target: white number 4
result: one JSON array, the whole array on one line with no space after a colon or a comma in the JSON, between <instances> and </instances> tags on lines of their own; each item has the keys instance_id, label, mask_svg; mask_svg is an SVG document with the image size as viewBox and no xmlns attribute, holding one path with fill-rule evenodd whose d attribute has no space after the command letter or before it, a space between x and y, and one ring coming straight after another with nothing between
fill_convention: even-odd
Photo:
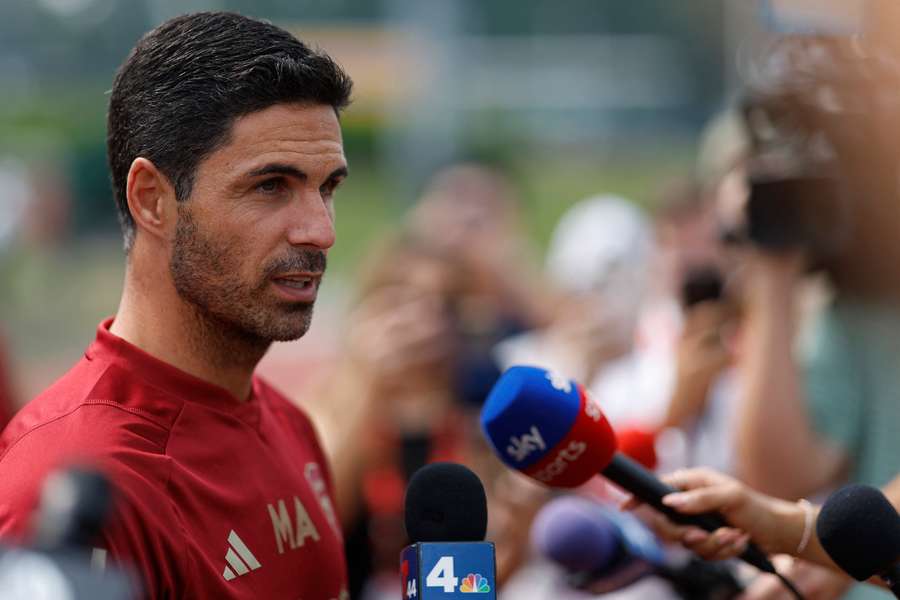
<instances>
[{"instance_id":1,"label":"white number 4","mask_svg":"<svg viewBox=\"0 0 900 600\"><path fill-rule=\"evenodd\" d=\"M410 579L407 584L406 598L412 598L417 596L417 590L416 579Z\"/></svg>"},{"instance_id":2,"label":"white number 4","mask_svg":"<svg viewBox=\"0 0 900 600\"><path fill-rule=\"evenodd\" d=\"M445 593L454 593L458 582L458 578L454 577L454 560L452 556L443 556L437 562L426 578L426 587L442 587Z\"/></svg>"}]
</instances>

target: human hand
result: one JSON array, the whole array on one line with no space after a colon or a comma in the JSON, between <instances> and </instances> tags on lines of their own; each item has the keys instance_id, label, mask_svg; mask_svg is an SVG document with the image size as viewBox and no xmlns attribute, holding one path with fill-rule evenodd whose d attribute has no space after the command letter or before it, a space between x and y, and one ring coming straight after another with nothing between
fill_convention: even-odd
<instances>
[{"instance_id":1,"label":"human hand","mask_svg":"<svg viewBox=\"0 0 900 600\"><path fill-rule=\"evenodd\" d=\"M725 329L733 316L729 306L721 302L704 302L688 310L677 350L675 383L668 413L667 425L683 427L703 413L711 386L714 380L731 362L731 354L723 337L726 333Z\"/></svg>"},{"instance_id":2,"label":"human hand","mask_svg":"<svg viewBox=\"0 0 900 600\"><path fill-rule=\"evenodd\" d=\"M601 366L628 351L633 343L634 330L634 319L609 303L605 297L597 294L584 294L566 301L551 324L545 330L547 343L552 355L562 357L565 363L571 366L568 371L578 380L589 381Z\"/></svg>"},{"instance_id":3,"label":"human hand","mask_svg":"<svg viewBox=\"0 0 900 600\"><path fill-rule=\"evenodd\" d=\"M663 497L663 503L682 513L691 515L714 512L723 516L730 525L709 533L696 527L675 524L658 513L642 512L642 516L662 538L682 544L704 558L711 560L722 560L736 557L743 553L751 539L769 555L796 548L802 535L806 517L804 509L796 504L770 497L755 491L735 479L708 469L699 468L679 471L663 478L666 483L682 491ZM633 508L638 504L631 500L624 508Z\"/></svg>"},{"instance_id":4,"label":"human hand","mask_svg":"<svg viewBox=\"0 0 900 600\"><path fill-rule=\"evenodd\" d=\"M419 379L445 367L456 351L456 338L453 324L439 297L398 286L390 286L375 292L361 303L350 315L347 344L347 356L357 371L376 388L384 392L407 386Z\"/></svg>"}]
</instances>

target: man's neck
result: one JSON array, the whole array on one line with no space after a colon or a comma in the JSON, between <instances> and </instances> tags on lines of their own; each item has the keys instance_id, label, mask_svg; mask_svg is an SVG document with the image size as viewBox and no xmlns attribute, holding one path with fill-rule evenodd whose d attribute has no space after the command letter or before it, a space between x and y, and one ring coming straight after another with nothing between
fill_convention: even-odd
<instances>
[{"instance_id":1,"label":"man's neck","mask_svg":"<svg viewBox=\"0 0 900 600\"><path fill-rule=\"evenodd\" d=\"M114 334L158 359L203 380L224 388L242 402L250 398L253 372L269 347L269 342L248 336L215 319L181 298L170 284L160 284L158 277L153 283L136 277L130 267L126 273L124 289L119 309L110 330Z\"/></svg>"}]
</instances>

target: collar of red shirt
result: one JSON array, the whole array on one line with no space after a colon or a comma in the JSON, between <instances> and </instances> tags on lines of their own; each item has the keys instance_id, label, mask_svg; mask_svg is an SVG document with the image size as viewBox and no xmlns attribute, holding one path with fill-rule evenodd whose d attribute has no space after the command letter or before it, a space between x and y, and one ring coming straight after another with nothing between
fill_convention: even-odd
<instances>
[{"instance_id":1,"label":"collar of red shirt","mask_svg":"<svg viewBox=\"0 0 900 600\"><path fill-rule=\"evenodd\" d=\"M114 319L110 317L98 325L96 338L84 354L88 360L104 360L117 364L154 387L163 391L180 400L203 404L212 408L232 415L254 426L258 425L260 408L259 395L260 380L254 375L250 398L244 402L240 401L226 389L181 370L176 367L153 356L110 332L110 327Z\"/></svg>"}]
</instances>

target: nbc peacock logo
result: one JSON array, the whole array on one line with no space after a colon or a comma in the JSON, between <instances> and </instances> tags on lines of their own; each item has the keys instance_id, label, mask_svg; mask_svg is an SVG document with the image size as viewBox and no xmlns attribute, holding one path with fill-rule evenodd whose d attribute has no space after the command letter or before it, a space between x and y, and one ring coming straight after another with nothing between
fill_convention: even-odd
<instances>
[{"instance_id":1,"label":"nbc peacock logo","mask_svg":"<svg viewBox=\"0 0 900 600\"><path fill-rule=\"evenodd\" d=\"M470 573L464 579L460 587L460 593L489 593L491 589L487 579L480 574L474 574Z\"/></svg>"}]
</instances>

